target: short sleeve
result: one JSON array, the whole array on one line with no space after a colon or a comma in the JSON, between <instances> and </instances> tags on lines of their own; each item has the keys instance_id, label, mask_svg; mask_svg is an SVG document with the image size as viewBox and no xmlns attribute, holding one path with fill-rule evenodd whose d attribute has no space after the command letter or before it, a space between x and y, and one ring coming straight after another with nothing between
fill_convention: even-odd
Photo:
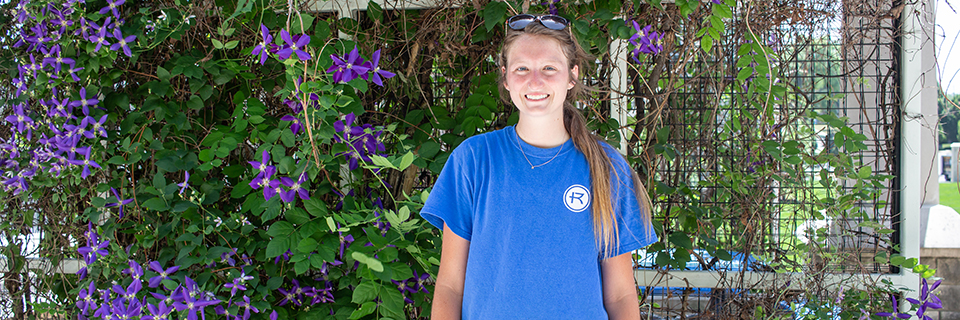
<instances>
[{"instance_id":1,"label":"short sleeve","mask_svg":"<svg viewBox=\"0 0 960 320\"><path fill-rule=\"evenodd\" d=\"M642 210L648 210L652 208L642 208L636 195L633 174L625 160L617 151L612 150L611 159L614 169L611 179L615 208L618 216L619 242L618 255L630 252L650 245L658 240L651 221L644 221Z\"/></svg>"},{"instance_id":2,"label":"short sleeve","mask_svg":"<svg viewBox=\"0 0 960 320\"><path fill-rule=\"evenodd\" d=\"M451 153L444 166L420 213L422 217L437 228L442 230L444 223L457 235L467 240L471 239L474 206L473 191L473 183L465 174L472 171L466 164L469 159L470 147L464 142Z\"/></svg>"}]
</instances>

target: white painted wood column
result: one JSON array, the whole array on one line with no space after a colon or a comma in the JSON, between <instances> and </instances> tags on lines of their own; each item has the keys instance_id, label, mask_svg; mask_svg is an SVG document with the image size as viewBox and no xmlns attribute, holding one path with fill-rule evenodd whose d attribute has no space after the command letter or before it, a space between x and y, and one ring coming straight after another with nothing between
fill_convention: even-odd
<instances>
[{"instance_id":1,"label":"white painted wood column","mask_svg":"<svg viewBox=\"0 0 960 320\"><path fill-rule=\"evenodd\" d=\"M902 255L909 257L920 257L921 216L939 202L939 187L936 173L934 169L938 146L937 125L939 121L937 103L937 78L936 59L934 53L934 30L935 2L931 0L920 0L906 4L901 17L901 95L902 104L900 145L900 199L901 245ZM917 292L920 286L919 276L907 270L901 270L901 284ZM920 263L926 263L921 259Z\"/></svg>"}]
</instances>

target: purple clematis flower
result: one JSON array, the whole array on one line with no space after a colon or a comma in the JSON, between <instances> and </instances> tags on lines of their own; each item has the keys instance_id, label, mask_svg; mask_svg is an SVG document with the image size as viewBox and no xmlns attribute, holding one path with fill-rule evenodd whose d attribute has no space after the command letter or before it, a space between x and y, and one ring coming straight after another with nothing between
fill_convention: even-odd
<instances>
[{"instance_id":1,"label":"purple clematis flower","mask_svg":"<svg viewBox=\"0 0 960 320\"><path fill-rule=\"evenodd\" d=\"M296 117L292 115L285 115L279 120L284 121L290 121L292 122L290 128L291 132L295 135L299 134L299 133L302 129L302 125L297 117Z\"/></svg>"},{"instance_id":2,"label":"purple clematis flower","mask_svg":"<svg viewBox=\"0 0 960 320\"><path fill-rule=\"evenodd\" d=\"M664 35L655 31L651 31L652 27L650 24L641 29L639 25L636 21L633 21L633 26L636 32L628 41L636 48L631 52L636 62L640 63L638 54L643 53L654 55L659 54L663 49L662 40Z\"/></svg>"},{"instance_id":3,"label":"purple clematis flower","mask_svg":"<svg viewBox=\"0 0 960 320\"><path fill-rule=\"evenodd\" d=\"M81 127L85 127L88 125L92 126L90 130L83 132L83 135L89 139L93 139L93 138L98 136L106 138L107 137L107 133L103 126L109 115L104 115L98 120L96 120L92 117L88 116L84 118L81 122Z\"/></svg>"},{"instance_id":4,"label":"purple clematis flower","mask_svg":"<svg viewBox=\"0 0 960 320\"><path fill-rule=\"evenodd\" d=\"M137 39L135 35L131 35L124 37L121 32L119 28L113 30L113 37L118 40L114 44L110 46L110 50L117 51L117 49L122 49L124 54L129 57L132 57L132 52L128 45ZM123 1L125 0L118 0Z\"/></svg>"},{"instance_id":5,"label":"purple clematis flower","mask_svg":"<svg viewBox=\"0 0 960 320\"><path fill-rule=\"evenodd\" d=\"M148 286L151 288L155 288L159 286L163 280L171 278L169 276L173 274L179 270L180 266L176 266L165 269L164 270L158 261L153 261L148 264L149 269L159 274L157 276L153 277L148 280Z\"/></svg>"},{"instance_id":6,"label":"purple clematis flower","mask_svg":"<svg viewBox=\"0 0 960 320\"><path fill-rule=\"evenodd\" d=\"M81 81L81 78L75 73L82 70L84 70L84 67L80 67L78 68L72 68L68 70L69 72L69 74L74 81L79 82Z\"/></svg>"},{"instance_id":7,"label":"purple clematis flower","mask_svg":"<svg viewBox=\"0 0 960 320\"><path fill-rule=\"evenodd\" d=\"M337 142L341 142L345 143L349 141L351 136L359 135L363 133L362 127L358 126L354 127L352 125L356 118L356 116L352 112L346 115L345 115L343 120L337 120L334 124L335 131L342 134L334 137Z\"/></svg>"},{"instance_id":8,"label":"purple clematis flower","mask_svg":"<svg viewBox=\"0 0 960 320\"><path fill-rule=\"evenodd\" d=\"M89 311L90 307L96 307L96 303L94 299L94 295L97 291L97 289L94 282L92 280L88 285L88 287L80 290L76 304L76 307L80 309L81 316L85 316Z\"/></svg>"},{"instance_id":9,"label":"purple clematis flower","mask_svg":"<svg viewBox=\"0 0 960 320\"><path fill-rule=\"evenodd\" d=\"M875 313L876 316L887 317L895 317L901 319L908 319L912 316L909 314L899 312L897 300L895 296L891 295L892 304L893 312L883 312Z\"/></svg>"},{"instance_id":10,"label":"purple clematis flower","mask_svg":"<svg viewBox=\"0 0 960 320\"><path fill-rule=\"evenodd\" d=\"M261 160L260 162L254 161L249 161L247 162L261 173L257 177L263 176L265 172L267 172L269 168L276 168L267 164L270 162L270 156L267 150L263 150ZM268 175L272 177L272 173Z\"/></svg>"},{"instance_id":11,"label":"purple clematis flower","mask_svg":"<svg viewBox=\"0 0 960 320\"><path fill-rule=\"evenodd\" d=\"M129 268L122 271L122 274L126 274L130 276L135 280L139 282L144 273L142 267L137 262L133 260L129 260L128 263Z\"/></svg>"},{"instance_id":12,"label":"purple clematis flower","mask_svg":"<svg viewBox=\"0 0 960 320\"><path fill-rule=\"evenodd\" d=\"M360 75L363 79L367 80L369 76L372 82L382 87L383 85L383 79L393 78L397 74L383 70L379 69L380 53L379 49L374 52L372 56L372 60L366 63L366 65L370 70L369 74L368 73L364 73Z\"/></svg>"},{"instance_id":13,"label":"purple clematis flower","mask_svg":"<svg viewBox=\"0 0 960 320\"><path fill-rule=\"evenodd\" d=\"M91 160L88 155L84 160L68 160L69 164L79 165L83 167L81 178L87 178L91 173L90 168L91 166L100 169L101 167L95 161ZM121 216L122 218L122 211Z\"/></svg>"},{"instance_id":14,"label":"purple clematis flower","mask_svg":"<svg viewBox=\"0 0 960 320\"><path fill-rule=\"evenodd\" d=\"M142 288L141 280L135 280L125 289L119 285L114 285L112 288L114 292L120 297L128 301L138 300L136 296Z\"/></svg>"},{"instance_id":15,"label":"purple clematis flower","mask_svg":"<svg viewBox=\"0 0 960 320\"><path fill-rule=\"evenodd\" d=\"M17 130L17 132L22 133L26 129L31 129L35 121L27 115L25 103L21 103L13 106L14 114L8 116L4 119L11 123L13 123Z\"/></svg>"},{"instance_id":16,"label":"purple clematis flower","mask_svg":"<svg viewBox=\"0 0 960 320\"><path fill-rule=\"evenodd\" d=\"M122 207L132 202L133 201L132 197L131 199L121 199L120 195L118 193L115 189L111 187L111 191L114 195L116 200L116 202L107 203L104 207L107 208L113 207L117 207L120 209L119 212L119 217L122 218L123 216L123 212Z\"/></svg>"},{"instance_id":17,"label":"purple clematis flower","mask_svg":"<svg viewBox=\"0 0 960 320\"><path fill-rule=\"evenodd\" d=\"M107 41L107 37L110 35L108 26L111 22L111 17L107 17L104 22L102 27L98 25L93 21L89 21L91 31L95 32L86 38L97 45L93 52L98 52L102 46L110 46L111 44Z\"/></svg>"},{"instance_id":18,"label":"purple clematis flower","mask_svg":"<svg viewBox=\"0 0 960 320\"><path fill-rule=\"evenodd\" d=\"M189 183L190 176L189 171L185 171L185 175L184 182L176 185L181 187L178 194L182 195L184 192L189 186L188 181Z\"/></svg>"},{"instance_id":19,"label":"purple clematis flower","mask_svg":"<svg viewBox=\"0 0 960 320\"><path fill-rule=\"evenodd\" d=\"M137 319L141 317L142 313L142 305L140 301L136 299L127 299L128 304L125 308L121 299L117 299L113 301L112 311L111 309L112 315L118 319Z\"/></svg>"},{"instance_id":20,"label":"purple clematis flower","mask_svg":"<svg viewBox=\"0 0 960 320\"><path fill-rule=\"evenodd\" d=\"M281 29L281 37L286 44L283 48L276 52L281 60L287 60L292 54L296 54L301 61L311 60L311 56L307 52L302 50L310 43L310 37L306 35L300 35L295 41L285 29Z\"/></svg>"},{"instance_id":21,"label":"purple clematis flower","mask_svg":"<svg viewBox=\"0 0 960 320\"><path fill-rule=\"evenodd\" d=\"M264 188L263 193L266 200L269 200L278 194L281 194L281 201L287 202L282 196L284 192L280 186L281 184L280 180L271 180L268 186Z\"/></svg>"},{"instance_id":22,"label":"purple clematis flower","mask_svg":"<svg viewBox=\"0 0 960 320\"><path fill-rule=\"evenodd\" d=\"M87 94L86 89L82 87L80 90L80 100L71 101L70 104L71 107L78 107L78 106L82 107L84 115L89 114L88 106L93 106L99 103L99 100L95 97L87 98Z\"/></svg>"},{"instance_id":23,"label":"purple clematis flower","mask_svg":"<svg viewBox=\"0 0 960 320\"><path fill-rule=\"evenodd\" d=\"M81 17L79 21L79 27L74 31L74 35L78 35L85 39L86 39L90 36L87 32L91 30L90 25L88 21L85 17Z\"/></svg>"},{"instance_id":24,"label":"purple clematis flower","mask_svg":"<svg viewBox=\"0 0 960 320\"><path fill-rule=\"evenodd\" d=\"M176 301L173 305L179 312L187 311L187 320L198 320L198 312L204 320L205 318L204 311L204 307L219 304L221 301L214 298L209 300L202 296L198 298L193 295L182 293L181 300L183 301Z\"/></svg>"},{"instance_id":25,"label":"purple clematis flower","mask_svg":"<svg viewBox=\"0 0 960 320\"><path fill-rule=\"evenodd\" d=\"M355 47L344 59L335 55L331 55L331 59L335 62L326 72L328 73L333 72L333 81L337 83L345 83L350 81L369 71L369 67L365 66L364 61L360 56L357 48Z\"/></svg>"},{"instance_id":26,"label":"purple clematis flower","mask_svg":"<svg viewBox=\"0 0 960 320\"><path fill-rule=\"evenodd\" d=\"M278 288L278 290L283 297L283 299L277 305L282 306L290 302L292 302L300 307L303 294L303 290L296 279L292 279L293 287L288 290L282 288Z\"/></svg>"},{"instance_id":27,"label":"purple clematis flower","mask_svg":"<svg viewBox=\"0 0 960 320\"><path fill-rule=\"evenodd\" d=\"M169 306L164 301L160 301L157 305L147 304L147 308L149 313L150 314L143 317L142 320L167 320L174 309L173 305Z\"/></svg>"},{"instance_id":28,"label":"purple clematis flower","mask_svg":"<svg viewBox=\"0 0 960 320\"><path fill-rule=\"evenodd\" d=\"M413 287L417 292L421 292L430 293L426 287L426 282L430 279L430 275L426 272L425 273L418 275L415 269L413 272L413 278L410 279L416 282Z\"/></svg>"},{"instance_id":29,"label":"purple clematis flower","mask_svg":"<svg viewBox=\"0 0 960 320\"><path fill-rule=\"evenodd\" d=\"M253 306L251 304L250 300L248 296L243 296L243 301L236 302L236 304L243 312L242 319L247 320L250 318L251 310L255 313L260 313L260 310Z\"/></svg>"},{"instance_id":30,"label":"purple clematis flower","mask_svg":"<svg viewBox=\"0 0 960 320\"><path fill-rule=\"evenodd\" d=\"M260 27L261 31L262 41L256 46L252 52L252 55L259 56L259 61L262 66L265 62L268 55L268 49L270 45L273 41L273 37L270 34L269 30L265 25L261 24Z\"/></svg>"},{"instance_id":31,"label":"purple clematis flower","mask_svg":"<svg viewBox=\"0 0 960 320\"><path fill-rule=\"evenodd\" d=\"M290 177L282 177L280 182L284 185L289 188L286 195L282 194L280 198L284 198L285 195L287 199L290 199L285 202L292 202L294 197L295 196L299 196L301 200L309 200L309 194L307 190L304 186L304 184L307 180L306 171L299 176L298 181L294 182Z\"/></svg>"},{"instance_id":32,"label":"purple clematis flower","mask_svg":"<svg viewBox=\"0 0 960 320\"><path fill-rule=\"evenodd\" d=\"M45 56L42 60L42 64L45 66L49 65L53 67L55 73L59 73L63 64L67 64L71 68L75 67L75 60L70 58L63 57L59 45L56 45L47 52L45 52Z\"/></svg>"},{"instance_id":33,"label":"purple clematis flower","mask_svg":"<svg viewBox=\"0 0 960 320\"><path fill-rule=\"evenodd\" d=\"M230 283L224 284L224 288L228 288L231 289L231 297L235 296L237 291L240 290L242 291L248 289L243 283L254 278L251 276L247 276L242 270L240 276L236 278Z\"/></svg>"},{"instance_id":34,"label":"purple clematis flower","mask_svg":"<svg viewBox=\"0 0 960 320\"><path fill-rule=\"evenodd\" d=\"M118 19L120 18L120 15L117 8L121 5L125 3L125 0L107 0L107 6L100 9L99 12L101 14L105 14L108 12L112 12L114 17Z\"/></svg>"}]
</instances>

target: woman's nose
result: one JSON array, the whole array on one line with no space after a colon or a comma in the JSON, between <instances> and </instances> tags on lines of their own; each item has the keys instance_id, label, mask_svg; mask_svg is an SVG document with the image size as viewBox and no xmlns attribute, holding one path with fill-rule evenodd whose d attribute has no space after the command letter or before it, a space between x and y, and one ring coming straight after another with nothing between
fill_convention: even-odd
<instances>
[{"instance_id":1,"label":"woman's nose","mask_svg":"<svg viewBox=\"0 0 960 320\"><path fill-rule=\"evenodd\" d=\"M544 75L539 71L534 71L532 74L531 85L538 86L542 86L544 83Z\"/></svg>"}]
</instances>

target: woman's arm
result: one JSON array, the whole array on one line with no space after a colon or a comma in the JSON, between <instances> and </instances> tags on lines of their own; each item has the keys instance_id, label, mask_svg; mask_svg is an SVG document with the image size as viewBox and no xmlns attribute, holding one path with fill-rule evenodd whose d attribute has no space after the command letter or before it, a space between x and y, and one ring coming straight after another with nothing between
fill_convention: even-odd
<instances>
[{"instance_id":1,"label":"woman's arm","mask_svg":"<svg viewBox=\"0 0 960 320\"><path fill-rule=\"evenodd\" d=\"M470 242L451 231L448 226L444 224L442 239L441 262L438 273L432 307L432 319L460 319L466 267Z\"/></svg>"},{"instance_id":2,"label":"woman's arm","mask_svg":"<svg viewBox=\"0 0 960 320\"><path fill-rule=\"evenodd\" d=\"M602 260L601 264L603 303L610 319L640 319L639 305L637 293L637 287L634 276L631 253L628 252L620 255Z\"/></svg>"}]
</instances>

